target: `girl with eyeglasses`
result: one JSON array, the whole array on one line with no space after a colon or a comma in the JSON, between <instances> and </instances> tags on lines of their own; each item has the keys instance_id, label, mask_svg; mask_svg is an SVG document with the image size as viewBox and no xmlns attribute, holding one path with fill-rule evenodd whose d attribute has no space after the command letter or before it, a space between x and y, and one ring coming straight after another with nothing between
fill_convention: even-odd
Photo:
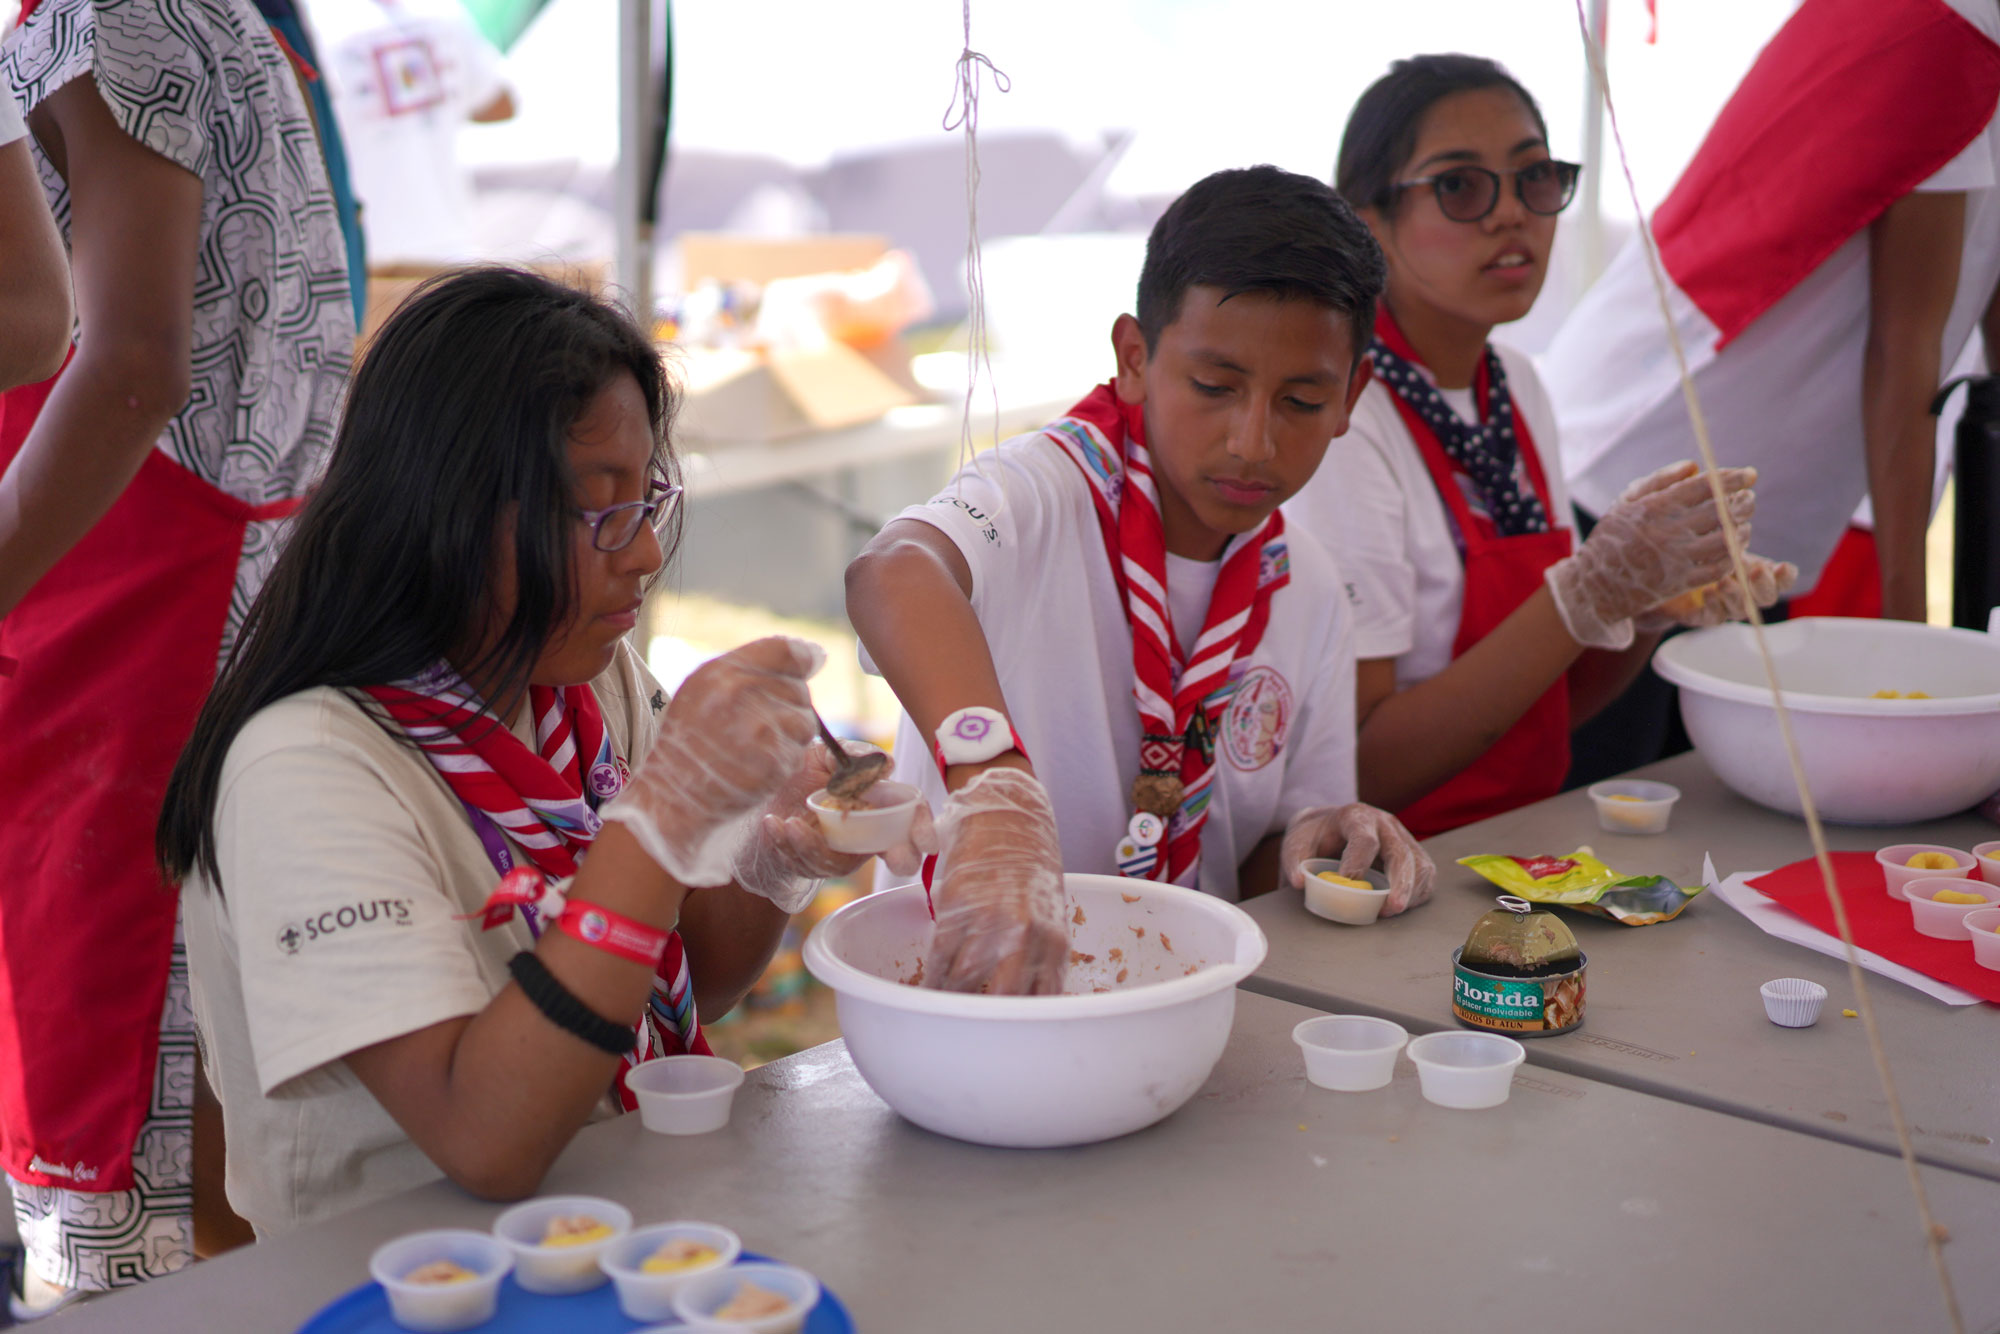
<instances>
[{"instance_id":1,"label":"girl with eyeglasses","mask_svg":"<svg viewBox=\"0 0 2000 1334\"><path fill-rule=\"evenodd\" d=\"M1551 157L1545 126L1532 96L1495 62L1461 54L1400 60L1358 100L1343 134L1335 185L1372 229L1387 259L1388 282L1370 355L1374 378L1313 481L1287 506L1294 524L1332 547L1356 607L1358 767L1361 799L1392 810L1424 837L1555 794L1569 766L1569 730L1619 691L1642 664L1669 616L1661 605L1724 579L1728 560L1708 482L1687 462L1636 481L1585 542L1577 543L1558 466L1553 416L1529 359L1488 341L1494 327L1527 315L1545 278L1558 213L1570 202L1580 168ZM1743 596L1728 584L1679 607L1680 619L1715 619L1740 609ZM1731 512L1746 525L1754 505L1749 471L1724 471Z\"/></svg>"},{"instance_id":2,"label":"girl with eyeglasses","mask_svg":"<svg viewBox=\"0 0 2000 1334\"><path fill-rule=\"evenodd\" d=\"M830 773L805 687L819 652L798 640L762 639L703 666L670 701L624 640L678 538L678 467L668 436L677 397L650 342L620 310L524 271L479 268L438 279L412 296L379 332L354 379L326 476L306 505L176 768L158 828L159 860L183 892L195 1014L224 1116L230 1204L265 1237L442 1174L483 1198L527 1195L580 1126L621 1106L624 1070L649 1056L708 1051L697 1016L725 1012L747 991L821 878L855 871L864 860L831 853L803 804ZM914 873L915 843L890 858Z\"/></svg>"}]
</instances>

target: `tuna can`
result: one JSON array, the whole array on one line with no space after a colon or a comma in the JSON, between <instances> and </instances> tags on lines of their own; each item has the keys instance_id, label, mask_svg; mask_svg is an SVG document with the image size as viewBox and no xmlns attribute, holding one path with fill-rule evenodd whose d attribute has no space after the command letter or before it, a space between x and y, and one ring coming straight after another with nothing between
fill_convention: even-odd
<instances>
[{"instance_id":1,"label":"tuna can","mask_svg":"<svg viewBox=\"0 0 2000 1334\"><path fill-rule=\"evenodd\" d=\"M1567 926L1551 912L1536 910L1525 899L1502 895L1499 909L1487 912L1475 925L1465 945L1453 951L1453 1016L1463 1025L1523 1038L1545 1036L1574 1030L1583 1023L1586 960Z\"/></svg>"}]
</instances>

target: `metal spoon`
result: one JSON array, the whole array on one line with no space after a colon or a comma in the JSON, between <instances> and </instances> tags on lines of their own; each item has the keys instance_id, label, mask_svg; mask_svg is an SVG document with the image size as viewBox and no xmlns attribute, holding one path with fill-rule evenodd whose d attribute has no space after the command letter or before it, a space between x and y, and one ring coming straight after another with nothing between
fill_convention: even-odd
<instances>
[{"instance_id":1,"label":"metal spoon","mask_svg":"<svg viewBox=\"0 0 2000 1334\"><path fill-rule=\"evenodd\" d=\"M823 719L815 712L815 718L822 736L836 767L825 787L830 796L844 800L857 800L883 776L889 763L889 757L879 752L852 754L844 748Z\"/></svg>"}]
</instances>

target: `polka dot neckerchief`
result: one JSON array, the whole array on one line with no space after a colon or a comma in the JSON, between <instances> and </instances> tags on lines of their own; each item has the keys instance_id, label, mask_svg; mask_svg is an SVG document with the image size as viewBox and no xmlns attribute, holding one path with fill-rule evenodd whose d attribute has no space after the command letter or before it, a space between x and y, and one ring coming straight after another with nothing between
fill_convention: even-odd
<instances>
[{"instance_id":1,"label":"polka dot neckerchief","mask_svg":"<svg viewBox=\"0 0 2000 1334\"><path fill-rule=\"evenodd\" d=\"M1547 532L1549 523L1544 504L1521 475L1519 446L1514 427L1513 405L1500 359L1489 344L1484 353L1489 385L1487 422L1468 424L1444 399L1434 384L1414 364L1397 354L1377 336L1370 352L1376 374L1431 428L1448 457L1467 472L1499 537Z\"/></svg>"}]
</instances>

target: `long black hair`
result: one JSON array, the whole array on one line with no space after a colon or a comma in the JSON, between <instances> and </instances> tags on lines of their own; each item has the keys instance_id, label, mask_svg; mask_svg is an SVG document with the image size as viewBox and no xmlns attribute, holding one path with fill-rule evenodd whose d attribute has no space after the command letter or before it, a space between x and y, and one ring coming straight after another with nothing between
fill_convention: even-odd
<instances>
[{"instance_id":1,"label":"long black hair","mask_svg":"<svg viewBox=\"0 0 2000 1334\"><path fill-rule=\"evenodd\" d=\"M647 404L659 474L679 480L668 433L679 398L651 342L621 309L528 271L481 266L440 276L415 291L383 325L355 373L329 464L256 601L171 776L156 832L156 852L166 879L176 883L197 870L218 885L214 817L225 756L252 715L286 696L316 686L357 687L408 679L451 655L479 651L479 660L455 664L503 699L523 688L543 648L569 620L574 596L571 553L577 531L567 433L597 393L623 373L635 379ZM512 527L514 609L496 635L491 624L498 538ZM662 542L670 556L678 541L678 526Z\"/></svg>"},{"instance_id":2,"label":"long black hair","mask_svg":"<svg viewBox=\"0 0 2000 1334\"><path fill-rule=\"evenodd\" d=\"M1428 54L1397 61L1355 103L1343 133L1335 173L1334 188L1355 210L1373 208L1385 214L1395 200L1394 179L1414 151L1424 114L1433 104L1455 93L1504 86L1520 98L1546 141L1547 129L1536 100L1503 66L1487 58L1461 54Z\"/></svg>"}]
</instances>

